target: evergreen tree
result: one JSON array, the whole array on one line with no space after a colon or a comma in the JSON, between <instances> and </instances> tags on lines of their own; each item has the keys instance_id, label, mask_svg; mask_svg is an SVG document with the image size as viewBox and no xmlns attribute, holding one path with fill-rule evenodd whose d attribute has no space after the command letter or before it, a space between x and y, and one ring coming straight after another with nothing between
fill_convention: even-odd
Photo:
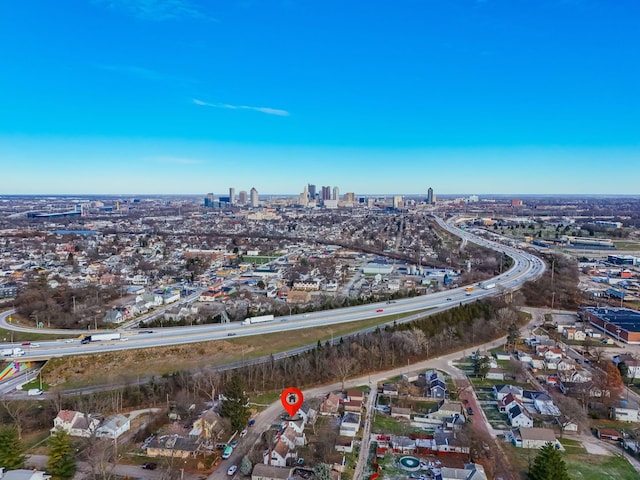
<instances>
[{"instance_id":1,"label":"evergreen tree","mask_svg":"<svg viewBox=\"0 0 640 480\"><path fill-rule=\"evenodd\" d=\"M7 470L14 470L24 468L26 458L24 454L25 449L22 443L19 439L17 430L15 428L5 427L0 430L0 467L4 467Z\"/></svg>"},{"instance_id":2,"label":"evergreen tree","mask_svg":"<svg viewBox=\"0 0 640 480\"><path fill-rule=\"evenodd\" d=\"M245 394L243 381L239 375L234 374L226 384L223 393L224 399L221 406L221 413L222 417L229 418L231 422L232 429L238 431L243 429L249 420L250 414L248 407L248 398Z\"/></svg>"},{"instance_id":3,"label":"evergreen tree","mask_svg":"<svg viewBox=\"0 0 640 480\"><path fill-rule=\"evenodd\" d=\"M52 480L66 480L70 479L74 476L76 469L76 463L74 459L74 453L70 437L66 432L58 431L49 438L49 459L47 465L47 472L52 476Z\"/></svg>"},{"instance_id":4,"label":"evergreen tree","mask_svg":"<svg viewBox=\"0 0 640 480\"><path fill-rule=\"evenodd\" d=\"M332 478L331 472L331 468L328 464L324 463L318 463L314 468L314 474L316 480L331 480Z\"/></svg>"},{"instance_id":5,"label":"evergreen tree","mask_svg":"<svg viewBox=\"0 0 640 480\"><path fill-rule=\"evenodd\" d=\"M566 465L559 450L556 449L554 444L548 442L540 451L536 457L527 474L527 480L570 480Z\"/></svg>"}]
</instances>

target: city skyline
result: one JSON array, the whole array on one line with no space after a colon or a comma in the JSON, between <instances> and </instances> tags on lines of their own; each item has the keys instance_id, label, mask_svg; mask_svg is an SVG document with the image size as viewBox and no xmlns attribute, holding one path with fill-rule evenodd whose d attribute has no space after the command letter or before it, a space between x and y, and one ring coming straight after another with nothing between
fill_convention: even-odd
<instances>
[{"instance_id":1,"label":"city skyline","mask_svg":"<svg viewBox=\"0 0 640 480\"><path fill-rule=\"evenodd\" d=\"M90 0L73 3L73 9L41 0L11 1L0 4L0 44L4 44L0 82L0 153L4 194L195 194L256 189L263 194L298 194L308 182L359 194L425 194L429 185L439 194L637 194L640 171L640 117L640 66L634 61L640 38L634 23L640 12L638 3L554 0L516 4L505 0L399 2L390 7L362 2L309 4L298 2L233 2L214 6L194 0Z\"/></svg>"}]
</instances>

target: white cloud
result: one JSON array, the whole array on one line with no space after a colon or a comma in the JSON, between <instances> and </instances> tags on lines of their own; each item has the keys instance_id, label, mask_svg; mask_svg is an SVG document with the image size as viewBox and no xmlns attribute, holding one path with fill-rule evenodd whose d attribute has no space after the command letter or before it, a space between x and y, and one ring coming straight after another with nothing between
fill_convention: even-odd
<instances>
[{"instance_id":1,"label":"white cloud","mask_svg":"<svg viewBox=\"0 0 640 480\"><path fill-rule=\"evenodd\" d=\"M193 103L200 106L204 106L208 107L225 109L240 110L240 109L256 111L267 114L271 115L282 116L288 116L291 114L285 110L267 107L260 107L241 105L236 105L221 103L213 103L205 102L201 100L197 99L193 99Z\"/></svg>"},{"instance_id":2,"label":"white cloud","mask_svg":"<svg viewBox=\"0 0 640 480\"><path fill-rule=\"evenodd\" d=\"M122 10L136 17L144 19L161 21L187 17L192 18L208 20L215 20L206 14L195 5L193 1L189 0L94 0L95 4L104 5L108 8L113 9Z\"/></svg>"}]
</instances>

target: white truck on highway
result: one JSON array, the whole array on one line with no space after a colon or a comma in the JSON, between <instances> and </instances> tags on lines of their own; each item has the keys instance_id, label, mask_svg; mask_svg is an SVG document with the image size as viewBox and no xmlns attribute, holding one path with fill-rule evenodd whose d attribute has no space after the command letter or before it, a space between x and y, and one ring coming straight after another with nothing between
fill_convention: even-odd
<instances>
[{"instance_id":1,"label":"white truck on highway","mask_svg":"<svg viewBox=\"0 0 640 480\"><path fill-rule=\"evenodd\" d=\"M242 325L248 325L260 323L267 322L274 320L274 315L262 315L264 316L249 317L242 321Z\"/></svg>"},{"instance_id":2,"label":"white truck on highway","mask_svg":"<svg viewBox=\"0 0 640 480\"><path fill-rule=\"evenodd\" d=\"M16 357L25 355L25 352L20 348L8 348L10 349L5 349L1 351L1 355L7 357Z\"/></svg>"},{"instance_id":3,"label":"white truck on highway","mask_svg":"<svg viewBox=\"0 0 640 480\"><path fill-rule=\"evenodd\" d=\"M84 336L80 343L86 344L91 342L117 340L121 339L121 333L117 332L112 332L108 333L98 333Z\"/></svg>"},{"instance_id":4,"label":"white truck on highway","mask_svg":"<svg viewBox=\"0 0 640 480\"><path fill-rule=\"evenodd\" d=\"M486 290L492 289L496 287L496 284L493 282L482 283L481 288L482 288Z\"/></svg>"}]
</instances>

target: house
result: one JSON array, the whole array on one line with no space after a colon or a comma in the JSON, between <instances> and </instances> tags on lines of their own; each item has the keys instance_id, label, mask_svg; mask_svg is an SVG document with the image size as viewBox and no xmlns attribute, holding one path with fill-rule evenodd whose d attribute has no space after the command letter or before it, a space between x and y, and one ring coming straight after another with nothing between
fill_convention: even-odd
<instances>
[{"instance_id":1,"label":"house","mask_svg":"<svg viewBox=\"0 0 640 480\"><path fill-rule=\"evenodd\" d=\"M394 383L385 383L383 384L382 393L383 395L392 396L398 396L398 389L396 384Z\"/></svg>"},{"instance_id":2,"label":"house","mask_svg":"<svg viewBox=\"0 0 640 480\"><path fill-rule=\"evenodd\" d=\"M516 403L507 411L509 422L512 427L524 427L529 428L533 427L533 420L526 411L521 405Z\"/></svg>"},{"instance_id":3,"label":"house","mask_svg":"<svg viewBox=\"0 0 640 480\"><path fill-rule=\"evenodd\" d=\"M498 380L504 380L505 378L505 371L500 368L490 368L487 373L485 378L487 379Z\"/></svg>"},{"instance_id":4,"label":"house","mask_svg":"<svg viewBox=\"0 0 640 480\"><path fill-rule=\"evenodd\" d=\"M522 406L522 401L510 393L510 394L506 395L502 400L498 401L498 410L502 413L506 413L512 406L517 404Z\"/></svg>"},{"instance_id":5,"label":"house","mask_svg":"<svg viewBox=\"0 0 640 480\"><path fill-rule=\"evenodd\" d=\"M273 465L260 464L256 464L253 469L251 476L251 480L287 480L292 477L292 468L286 467L281 467Z\"/></svg>"},{"instance_id":6,"label":"house","mask_svg":"<svg viewBox=\"0 0 640 480\"><path fill-rule=\"evenodd\" d=\"M348 453L353 452L353 446L354 442L352 437L343 436L339 436L336 440L335 445L335 450L339 452Z\"/></svg>"},{"instance_id":7,"label":"house","mask_svg":"<svg viewBox=\"0 0 640 480\"><path fill-rule=\"evenodd\" d=\"M146 448L146 455L150 457L158 457L181 458L185 459L195 456L199 447L199 441L190 437L181 436L176 434L171 434L153 438Z\"/></svg>"},{"instance_id":8,"label":"house","mask_svg":"<svg viewBox=\"0 0 640 480\"><path fill-rule=\"evenodd\" d=\"M54 421L54 426L51 430L52 435L61 430L73 436L88 438L92 436L100 423L99 419L92 415L70 410L60 410Z\"/></svg>"},{"instance_id":9,"label":"house","mask_svg":"<svg viewBox=\"0 0 640 480\"><path fill-rule=\"evenodd\" d=\"M297 458L297 454L294 449L293 451L287 442L281 438L280 438L273 449L269 451L269 450L266 451L264 457L264 463L267 465L283 467L287 467L287 459L292 458L294 459Z\"/></svg>"},{"instance_id":10,"label":"house","mask_svg":"<svg viewBox=\"0 0 640 480\"><path fill-rule=\"evenodd\" d=\"M194 422L191 430L189 433L190 436L217 440L221 438L224 433L224 428L222 419L219 414L212 409L209 409L197 419Z\"/></svg>"},{"instance_id":11,"label":"house","mask_svg":"<svg viewBox=\"0 0 640 480\"><path fill-rule=\"evenodd\" d=\"M440 478L443 480L487 480L487 476L482 465L471 463L469 464L465 464L464 469L445 467L440 468L440 476L435 478Z\"/></svg>"},{"instance_id":12,"label":"house","mask_svg":"<svg viewBox=\"0 0 640 480\"><path fill-rule=\"evenodd\" d=\"M110 310L105 313L105 314L102 320L105 323L112 323L117 324L121 323L125 320L122 312L117 310Z\"/></svg>"},{"instance_id":13,"label":"house","mask_svg":"<svg viewBox=\"0 0 640 480\"><path fill-rule=\"evenodd\" d=\"M398 418L404 418L410 421L412 410L409 408L391 407L391 417Z\"/></svg>"},{"instance_id":14,"label":"house","mask_svg":"<svg viewBox=\"0 0 640 480\"><path fill-rule=\"evenodd\" d=\"M495 355L496 360L501 361L508 361L511 359L511 355L507 352L501 351L495 352Z\"/></svg>"},{"instance_id":15,"label":"house","mask_svg":"<svg viewBox=\"0 0 640 480\"><path fill-rule=\"evenodd\" d=\"M348 391L347 392L347 397L352 401L358 401L363 402L364 400L364 392L360 390L350 390Z\"/></svg>"},{"instance_id":16,"label":"house","mask_svg":"<svg viewBox=\"0 0 640 480\"><path fill-rule=\"evenodd\" d=\"M339 435L347 437L355 437L359 431L361 419L361 415L357 413L345 412L342 418L340 426Z\"/></svg>"},{"instance_id":17,"label":"house","mask_svg":"<svg viewBox=\"0 0 640 480\"><path fill-rule=\"evenodd\" d=\"M531 448L540 449L548 443L552 443L560 450L562 447L555 437L554 431L550 429L533 427L534 428L519 428L512 431L510 435L512 443L517 447L524 448Z\"/></svg>"},{"instance_id":18,"label":"house","mask_svg":"<svg viewBox=\"0 0 640 480\"><path fill-rule=\"evenodd\" d=\"M611 409L611 414L614 420L635 423L640 423L640 414L638 406L635 402L630 401L626 401L615 404Z\"/></svg>"},{"instance_id":19,"label":"house","mask_svg":"<svg viewBox=\"0 0 640 480\"><path fill-rule=\"evenodd\" d=\"M343 403L344 409L345 411L352 412L359 412L362 410L363 402L360 400L352 400Z\"/></svg>"},{"instance_id":20,"label":"house","mask_svg":"<svg viewBox=\"0 0 640 480\"><path fill-rule=\"evenodd\" d=\"M446 384L442 381L438 379L438 380L433 381L428 390L428 396L435 399L442 399L446 398L447 394L447 389Z\"/></svg>"},{"instance_id":21,"label":"house","mask_svg":"<svg viewBox=\"0 0 640 480\"><path fill-rule=\"evenodd\" d=\"M556 417L556 421L563 432L569 432L574 433L578 432L579 428L577 424L573 421L569 420L565 417L563 416L559 416L561 417Z\"/></svg>"},{"instance_id":22,"label":"house","mask_svg":"<svg viewBox=\"0 0 640 480\"><path fill-rule=\"evenodd\" d=\"M49 480L52 475L48 475L43 472L36 469L23 469L9 470L5 471L5 467L0 467L0 480Z\"/></svg>"},{"instance_id":23,"label":"house","mask_svg":"<svg viewBox=\"0 0 640 480\"><path fill-rule=\"evenodd\" d=\"M113 439L119 438L124 433L130 430L130 420L123 415L117 414L105 420L96 430L96 437L103 437Z\"/></svg>"},{"instance_id":24,"label":"house","mask_svg":"<svg viewBox=\"0 0 640 480\"><path fill-rule=\"evenodd\" d=\"M606 440L618 442L623 440L623 436L620 432L613 429L596 429L596 436L602 440Z\"/></svg>"},{"instance_id":25,"label":"house","mask_svg":"<svg viewBox=\"0 0 640 480\"><path fill-rule=\"evenodd\" d=\"M330 415L337 414L339 409L340 401L339 397L334 393L330 392L322 401L320 408L320 415Z\"/></svg>"},{"instance_id":26,"label":"house","mask_svg":"<svg viewBox=\"0 0 640 480\"><path fill-rule=\"evenodd\" d=\"M509 385L497 385L493 387L493 393L495 398L499 401L509 394L511 394L518 399L522 400L523 394L523 390L521 387Z\"/></svg>"}]
</instances>

